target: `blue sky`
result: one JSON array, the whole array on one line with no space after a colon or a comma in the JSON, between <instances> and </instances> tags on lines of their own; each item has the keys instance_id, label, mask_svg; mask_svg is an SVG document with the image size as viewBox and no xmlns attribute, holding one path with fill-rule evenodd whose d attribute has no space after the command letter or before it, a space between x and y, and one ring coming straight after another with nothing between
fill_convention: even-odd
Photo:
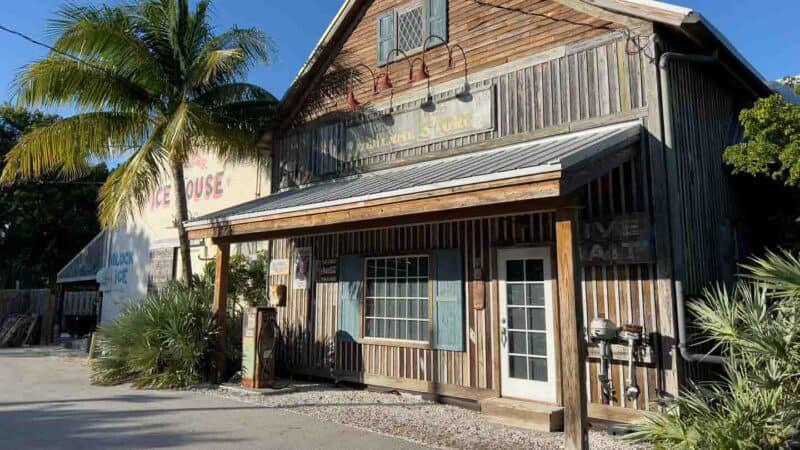
<instances>
[{"instance_id":1,"label":"blue sky","mask_svg":"<svg viewBox=\"0 0 800 450\"><path fill-rule=\"evenodd\" d=\"M279 54L272 67L258 67L251 74L250 81L265 87L277 96L281 97L340 6L342 0L215 0L214 23L219 30L235 25L243 27L257 26L272 36L278 47ZM696 9L705 15L768 80L788 75L800 74L800 33L797 28L800 15L800 0L682 0L676 3ZM40 40L46 40L45 25L64 0L4 0L0 13L0 24L13 28ZM13 93L12 84L15 75L22 66L45 54L46 50L0 30L0 102L10 99ZM85 2L99 4L104 2L97 0L72 0L76 3Z\"/></svg>"}]
</instances>

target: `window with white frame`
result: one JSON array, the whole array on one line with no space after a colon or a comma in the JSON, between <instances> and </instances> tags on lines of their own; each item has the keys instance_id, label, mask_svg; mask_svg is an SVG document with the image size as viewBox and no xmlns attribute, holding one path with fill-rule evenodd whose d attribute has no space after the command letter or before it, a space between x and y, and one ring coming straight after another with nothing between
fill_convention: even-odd
<instances>
[{"instance_id":1,"label":"window with white frame","mask_svg":"<svg viewBox=\"0 0 800 450\"><path fill-rule=\"evenodd\" d=\"M426 47L431 48L442 44L448 40L447 32L448 0L410 0L408 3L385 12L379 16L377 23L377 33L378 37L377 50L377 57L379 65L387 64L390 60L396 60L402 56L394 53L393 49L399 49L408 55L422 50L423 45L429 36L436 35L439 39L429 39Z\"/></svg>"},{"instance_id":2,"label":"window with white frame","mask_svg":"<svg viewBox=\"0 0 800 450\"><path fill-rule=\"evenodd\" d=\"M428 255L416 255L414 256L388 257L371 257L366 259L364 332L364 336L368 338L413 341L425 343L429 341L429 287Z\"/></svg>"},{"instance_id":3,"label":"window with white frame","mask_svg":"<svg viewBox=\"0 0 800 450\"><path fill-rule=\"evenodd\" d=\"M421 49L425 37L424 14L422 1L414 1L405 7L397 10L397 47L407 53L410 53Z\"/></svg>"}]
</instances>

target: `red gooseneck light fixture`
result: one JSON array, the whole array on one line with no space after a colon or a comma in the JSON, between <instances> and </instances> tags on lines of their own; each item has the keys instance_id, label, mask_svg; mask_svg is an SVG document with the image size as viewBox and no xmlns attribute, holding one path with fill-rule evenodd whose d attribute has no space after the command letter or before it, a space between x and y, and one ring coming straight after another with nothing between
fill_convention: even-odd
<instances>
[{"instance_id":1,"label":"red gooseneck light fixture","mask_svg":"<svg viewBox=\"0 0 800 450\"><path fill-rule=\"evenodd\" d=\"M349 80L348 79L349 86L347 102L348 106L351 110L357 110L360 106L360 102L356 98L354 92L354 78L357 74L356 69L360 67L366 68L372 78L373 93L378 93L378 81L373 70L368 66L362 63L358 64L350 69Z\"/></svg>"},{"instance_id":2,"label":"red gooseneck light fixture","mask_svg":"<svg viewBox=\"0 0 800 450\"><path fill-rule=\"evenodd\" d=\"M393 62L392 57L396 54L401 54L409 66L408 80L411 81L412 79L413 65L407 54L402 50L398 48L393 48L388 54L386 68L379 79L378 78L377 91L381 93L394 88L390 78L389 73L390 68Z\"/></svg>"}]
</instances>

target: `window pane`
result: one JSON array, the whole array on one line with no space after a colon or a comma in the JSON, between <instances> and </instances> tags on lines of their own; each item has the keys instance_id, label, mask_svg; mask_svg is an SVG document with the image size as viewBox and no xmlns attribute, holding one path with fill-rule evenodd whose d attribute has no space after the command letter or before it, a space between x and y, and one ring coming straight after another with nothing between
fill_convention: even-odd
<instances>
[{"instance_id":1,"label":"window pane","mask_svg":"<svg viewBox=\"0 0 800 450\"><path fill-rule=\"evenodd\" d=\"M525 305L525 284L507 284L507 303L510 305Z\"/></svg>"},{"instance_id":2,"label":"window pane","mask_svg":"<svg viewBox=\"0 0 800 450\"><path fill-rule=\"evenodd\" d=\"M400 320L402 321L398 321L397 338L402 340L406 340L408 339L407 332L408 321Z\"/></svg>"},{"instance_id":3,"label":"window pane","mask_svg":"<svg viewBox=\"0 0 800 450\"><path fill-rule=\"evenodd\" d=\"M402 50L407 51L419 48L422 44L424 32L424 25L422 7L399 13L398 16L398 47Z\"/></svg>"},{"instance_id":4,"label":"window pane","mask_svg":"<svg viewBox=\"0 0 800 450\"><path fill-rule=\"evenodd\" d=\"M545 333L537 333L528 333L528 348L529 354L533 355L542 356L547 356L547 352L546 337Z\"/></svg>"},{"instance_id":5,"label":"window pane","mask_svg":"<svg viewBox=\"0 0 800 450\"><path fill-rule=\"evenodd\" d=\"M544 293L544 285L537 283L526 284L527 296L527 304L535 306L544 306L545 302Z\"/></svg>"},{"instance_id":6,"label":"window pane","mask_svg":"<svg viewBox=\"0 0 800 450\"><path fill-rule=\"evenodd\" d=\"M541 381L546 382L548 379L547 360L543 358L529 358L529 370L531 375L530 379L537 381Z\"/></svg>"},{"instance_id":7,"label":"window pane","mask_svg":"<svg viewBox=\"0 0 800 450\"><path fill-rule=\"evenodd\" d=\"M386 276L385 265L385 260L381 259L377 259L379 260L376 260L376 277L377 277L381 278Z\"/></svg>"},{"instance_id":8,"label":"window pane","mask_svg":"<svg viewBox=\"0 0 800 450\"><path fill-rule=\"evenodd\" d=\"M385 307L385 300L383 299L376 299L375 302L375 316L378 317L384 317L386 316Z\"/></svg>"},{"instance_id":9,"label":"window pane","mask_svg":"<svg viewBox=\"0 0 800 450\"><path fill-rule=\"evenodd\" d=\"M511 378L527 379L527 362L525 357L521 356L510 356L509 359L510 371Z\"/></svg>"},{"instance_id":10,"label":"window pane","mask_svg":"<svg viewBox=\"0 0 800 450\"><path fill-rule=\"evenodd\" d=\"M528 308L528 329L531 330L543 331L546 330L545 308Z\"/></svg>"},{"instance_id":11,"label":"window pane","mask_svg":"<svg viewBox=\"0 0 800 450\"><path fill-rule=\"evenodd\" d=\"M426 340L427 338L419 335L419 323L416 321L408 321L408 340Z\"/></svg>"},{"instance_id":12,"label":"window pane","mask_svg":"<svg viewBox=\"0 0 800 450\"><path fill-rule=\"evenodd\" d=\"M526 260L525 267L526 274L525 275L526 281L544 281L543 264L543 260Z\"/></svg>"},{"instance_id":13,"label":"window pane","mask_svg":"<svg viewBox=\"0 0 800 450\"><path fill-rule=\"evenodd\" d=\"M406 318L410 315L408 315L408 310L407 306L409 301L405 299L397 299L396 302L396 311L397 317L402 318Z\"/></svg>"},{"instance_id":14,"label":"window pane","mask_svg":"<svg viewBox=\"0 0 800 450\"><path fill-rule=\"evenodd\" d=\"M367 317L371 317L375 316L375 300L373 299L367 299L366 302L366 309L365 313Z\"/></svg>"},{"instance_id":15,"label":"window pane","mask_svg":"<svg viewBox=\"0 0 800 450\"><path fill-rule=\"evenodd\" d=\"M427 341L429 326L427 321L428 315L428 296L427 257L400 257L396 258L367 258L367 273L364 315L369 318L365 320L365 336L380 338ZM418 272L425 271L421 277Z\"/></svg>"},{"instance_id":16,"label":"window pane","mask_svg":"<svg viewBox=\"0 0 800 450\"><path fill-rule=\"evenodd\" d=\"M526 329L526 324L525 320L526 314L525 308L508 308L508 328L513 329Z\"/></svg>"},{"instance_id":17,"label":"window pane","mask_svg":"<svg viewBox=\"0 0 800 450\"><path fill-rule=\"evenodd\" d=\"M526 332L515 332L511 331L508 332L509 342L509 348L511 353L527 354L526 339Z\"/></svg>"},{"instance_id":18,"label":"window pane","mask_svg":"<svg viewBox=\"0 0 800 450\"><path fill-rule=\"evenodd\" d=\"M506 276L508 281L524 281L524 261L520 260L514 260L510 261L507 261L507 272Z\"/></svg>"},{"instance_id":19,"label":"window pane","mask_svg":"<svg viewBox=\"0 0 800 450\"><path fill-rule=\"evenodd\" d=\"M416 277L418 272L419 260L419 258L409 258L408 261L408 268L407 272L409 277Z\"/></svg>"},{"instance_id":20,"label":"window pane","mask_svg":"<svg viewBox=\"0 0 800 450\"><path fill-rule=\"evenodd\" d=\"M367 319L365 322L365 335L368 336L375 336L375 319Z\"/></svg>"}]
</instances>

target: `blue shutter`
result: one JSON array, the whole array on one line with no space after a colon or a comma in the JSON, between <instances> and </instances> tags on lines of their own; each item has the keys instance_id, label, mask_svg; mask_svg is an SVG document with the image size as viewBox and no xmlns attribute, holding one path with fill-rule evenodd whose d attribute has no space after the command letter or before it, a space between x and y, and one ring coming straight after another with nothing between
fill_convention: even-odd
<instances>
[{"instance_id":1,"label":"blue shutter","mask_svg":"<svg viewBox=\"0 0 800 450\"><path fill-rule=\"evenodd\" d=\"M345 255L340 257L339 278L340 295L339 296L339 330L336 335L339 341L353 342L358 340L361 319L360 304L360 295L362 279L361 274L361 258L357 255Z\"/></svg>"},{"instance_id":2,"label":"blue shutter","mask_svg":"<svg viewBox=\"0 0 800 450\"><path fill-rule=\"evenodd\" d=\"M387 58L392 49L396 48L395 40L396 36L395 27L395 14L393 10L378 17L377 32L378 39L377 46L377 53L378 65L382 66L388 63Z\"/></svg>"},{"instance_id":3,"label":"blue shutter","mask_svg":"<svg viewBox=\"0 0 800 450\"><path fill-rule=\"evenodd\" d=\"M441 36L446 42L448 39L448 25L447 21L448 13L448 4L447 0L427 0L428 28L428 36L432 35ZM442 44L442 41L438 39L431 39L428 43L427 47L430 48Z\"/></svg>"},{"instance_id":4,"label":"blue shutter","mask_svg":"<svg viewBox=\"0 0 800 450\"><path fill-rule=\"evenodd\" d=\"M433 292L434 300L434 348L442 350L465 351L465 302L463 294L463 284L462 253L460 249L445 249L432 251L434 265L433 276L434 288Z\"/></svg>"}]
</instances>

